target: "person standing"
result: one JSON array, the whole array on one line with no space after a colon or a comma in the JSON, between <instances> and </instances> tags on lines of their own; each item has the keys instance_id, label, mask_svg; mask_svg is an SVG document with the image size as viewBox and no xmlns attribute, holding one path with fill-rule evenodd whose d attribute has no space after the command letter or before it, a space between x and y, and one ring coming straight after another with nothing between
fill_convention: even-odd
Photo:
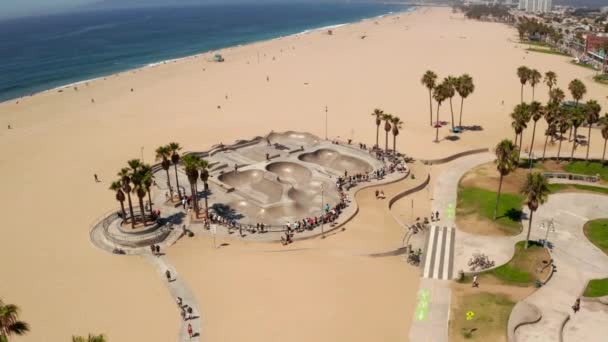
<instances>
[{"instance_id":1,"label":"person standing","mask_svg":"<svg viewBox=\"0 0 608 342\"><path fill-rule=\"evenodd\" d=\"M168 270L166 270L165 274L168 282L172 281L171 280L171 272Z\"/></svg>"},{"instance_id":2,"label":"person standing","mask_svg":"<svg viewBox=\"0 0 608 342\"><path fill-rule=\"evenodd\" d=\"M193 334L193 330L191 324L189 323L187 328L187 332L188 332L190 338L192 338Z\"/></svg>"}]
</instances>

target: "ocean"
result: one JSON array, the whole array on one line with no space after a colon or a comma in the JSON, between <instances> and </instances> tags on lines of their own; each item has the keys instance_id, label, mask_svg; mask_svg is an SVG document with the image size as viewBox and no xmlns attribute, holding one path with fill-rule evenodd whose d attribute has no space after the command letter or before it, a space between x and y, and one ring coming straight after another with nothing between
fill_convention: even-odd
<instances>
[{"instance_id":1,"label":"ocean","mask_svg":"<svg viewBox=\"0 0 608 342\"><path fill-rule=\"evenodd\" d=\"M16 19L0 21L0 101L9 100L66 85L193 54L254 42L357 21L409 9L406 5L329 3L318 4L289 3L285 4L257 4L209 5L193 7L162 7L98 11Z\"/></svg>"}]
</instances>

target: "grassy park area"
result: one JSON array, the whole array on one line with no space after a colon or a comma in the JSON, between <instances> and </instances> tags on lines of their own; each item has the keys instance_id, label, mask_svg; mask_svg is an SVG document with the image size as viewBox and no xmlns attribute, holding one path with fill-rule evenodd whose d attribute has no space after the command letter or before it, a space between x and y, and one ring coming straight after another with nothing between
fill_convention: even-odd
<instances>
[{"instance_id":1,"label":"grassy park area","mask_svg":"<svg viewBox=\"0 0 608 342\"><path fill-rule=\"evenodd\" d=\"M584 233L587 238L595 245L608 255L608 219L599 219L587 222L584 227Z\"/></svg>"},{"instance_id":2,"label":"grassy park area","mask_svg":"<svg viewBox=\"0 0 608 342\"><path fill-rule=\"evenodd\" d=\"M548 188L550 189L551 193L566 192L591 192L603 194L608 195L608 188L599 187L586 185L576 184L549 184Z\"/></svg>"},{"instance_id":3,"label":"grassy park area","mask_svg":"<svg viewBox=\"0 0 608 342\"><path fill-rule=\"evenodd\" d=\"M505 334L507 324L510 313L516 302L504 294L500 294L487 292L480 292L467 294L457 298L458 306L453 309L449 326L450 334L450 341L496 341L501 339Z\"/></svg>"},{"instance_id":4,"label":"grassy park area","mask_svg":"<svg viewBox=\"0 0 608 342\"><path fill-rule=\"evenodd\" d=\"M608 296L608 278L603 278L605 279L594 279L590 281L586 289L585 288L584 296L587 297L599 297Z\"/></svg>"},{"instance_id":5,"label":"grassy park area","mask_svg":"<svg viewBox=\"0 0 608 342\"><path fill-rule=\"evenodd\" d=\"M523 196L518 194L508 193L502 193L497 213L497 218L494 222L493 218L497 193L494 191L473 187L460 187L458 193L457 212L459 216L468 217L473 217L485 221L489 221L497 228L507 235L514 235L520 232L521 228L520 220L522 214L521 210L523 203Z\"/></svg>"},{"instance_id":6,"label":"grassy park area","mask_svg":"<svg viewBox=\"0 0 608 342\"><path fill-rule=\"evenodd\" d=\"M507 263L483 274L482 278L488 276L492 276L504 283L504 284L522 286L530 286L548 274L548 266L543 272L539 272L543 267L551 258L546 249L541 245L535 244L531 242L527 250L525 248L525 241L520 241L515 246L515 252L513 258Z\"/></svg>"},{"instance_id":7,"label":"grassy park area","mask_svg":"<svg viewBox=\"0 0 608 342\"><path fill-rule=\"evenodd\" d=\"M590 162L588 163L584 161L576 161L574 162L565 164L563 168L566 172L579 174L590 175L599 175L603 181L608 181L608 167L606 167L599 162Z\"/></svg>"},{"instance_id":8,"label":"grassy park area","mask_svg":"<svg viewBox=\"0 0 608 342\"><path fill-rule=\"evenodd\" d=\"M570 55L557 50L555 50L547 48L537 48L531 47L526 49L528 51L543 53L569 57Z\"/></svg>"}]
</instances>

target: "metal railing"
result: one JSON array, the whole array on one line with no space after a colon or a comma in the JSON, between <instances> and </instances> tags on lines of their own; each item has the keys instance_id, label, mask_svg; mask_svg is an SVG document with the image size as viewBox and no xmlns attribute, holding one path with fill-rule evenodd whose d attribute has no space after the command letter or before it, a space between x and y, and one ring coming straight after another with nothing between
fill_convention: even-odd
<instances>
[{"instance_id":1,"label":"metal railing","mask_svg":"<svg viewBox=\"0 0 608 342\"><path fill-rule=\"evenodd\" d=\"M563 173L551 173L547 172L549 173L543 173L542 175L547 178L567 179L568 180L580 181L592 183L596 183L600 181L600 177L598 176L586 175L579 174Z\"/></svg>"}]
</instances>

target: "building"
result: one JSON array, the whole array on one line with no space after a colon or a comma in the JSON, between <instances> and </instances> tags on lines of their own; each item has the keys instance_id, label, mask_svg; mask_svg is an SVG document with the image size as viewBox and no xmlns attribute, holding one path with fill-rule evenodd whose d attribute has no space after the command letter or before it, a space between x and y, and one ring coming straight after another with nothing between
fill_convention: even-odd
<instances>
[{"instance_id":1,"label":"building","mask_svg":"<svg viewBox=\"0 0 608 342\"><path fill-rule=\"evenodd\" d=\"M585 51L585 55L590 59L595 62L595 64L603 70L608 69L608 34L600 35L596 35L588 34L586 38Z\"/></svg>"},{"instance_id":2,"label":"building","mask_svg":"<svg viewBox=\"0 0 608 342\"><path fill-rule=\"evenodd\" d=\"M536 13L546 13L552 11L552 0L519 0L519 4L518 8L523 11L527 12Z\"/></svg>"}]
</instances>

